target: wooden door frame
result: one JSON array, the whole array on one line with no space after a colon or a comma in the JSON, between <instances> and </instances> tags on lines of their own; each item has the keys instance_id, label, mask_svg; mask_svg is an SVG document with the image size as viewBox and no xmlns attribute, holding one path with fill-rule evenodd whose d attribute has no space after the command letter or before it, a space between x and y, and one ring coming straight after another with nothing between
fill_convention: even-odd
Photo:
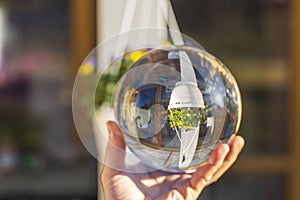
<instances>
[{"instance_id":1,"label":"wooden door frame","mask_svg":"<svg viewBox=\"0 0 300 200\"><path fill-rule=\"evenodd\" d=\"M291 166L289 173L287 190L289 200L300 200L300 192L299 188L300 182L300 128L300 67L300 11L300 0L291 0L290 9L290 31L289 29L290 37L290 74L290 85L289 89L290 97L289 95L290 101L289 109L290 115L289 117L290 121L290 135L288 143L289 149L289 155Z\"/></svg>"}]
</instances>

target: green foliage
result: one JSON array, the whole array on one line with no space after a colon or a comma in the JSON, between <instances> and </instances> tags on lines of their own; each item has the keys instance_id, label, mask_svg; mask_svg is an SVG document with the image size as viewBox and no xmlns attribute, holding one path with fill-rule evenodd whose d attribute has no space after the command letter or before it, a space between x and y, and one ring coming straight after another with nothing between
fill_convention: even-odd
<instances>
[{"instance_id":1,"label":"green foliage","mask_svg":"<svg viewBox=\"0 0 300 200\"><path fill-rule=\"evenodd\" d=\"M98 83L95 96L95 103L96 109L102 105L104 103L110 103L111 101L111 95L115 86L117 82L122 76L133 62L128 56L124 56L124 57L121 62L122 63L112 63L113 67L109 68L110 70L105 72L101 77ZM114 70L117 69L117 72Z\"/></svg>"},{"instance_id":2,"label":"green foliage","mask_svg":"<svg viewBox=\"0 0 300 200\"><path fill-rule=\"evenodd\" d=\"M117 83L131 65L142 57L148 50L146 49L142 49L144 50L139 50L128 52L125 54L120 62L116 62L116 61L112 62L108 69L101 77L98 83L95 96L95 105L96 109L102 105L104 103L110 103L111 101L111 95Z\"/></svg>"},{"instance_id":3,"label":"green foliage","mask_svg":"<svg viewBox=\"0 0 300 200\"><path fill-rule=\"evenodd\" d=\"M172 109L171 112L170 111L168 115L169 123L171 128L175 129L175 127L179 129L190 130L197 126L206 122L207 120L207 115L206 117L207 111L207 107L206 107L202 109L194 108L182 108Z\"/></svg>"}]
</instances>

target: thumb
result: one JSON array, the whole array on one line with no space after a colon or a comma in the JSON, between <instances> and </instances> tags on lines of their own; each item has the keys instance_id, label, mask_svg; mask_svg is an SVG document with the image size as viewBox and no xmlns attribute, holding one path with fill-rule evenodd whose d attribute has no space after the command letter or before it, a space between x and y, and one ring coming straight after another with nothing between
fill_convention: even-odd
<instances>
[{"instance_id":1,"label":"thumb","mask_svg":"<svg viewBox=\"0 0 300 200\"><path fill-rule=\"evenodd\" d=\"M123 170L125 166L124 162L125 158L126 151L125 150L126 146L123 134L122 132L116 123L112 121L108 121L107 123L107 127L109 135L109 140L107 144L104 161L104 166L105 164L104 171L110 172L109 173L109 174L119 172Z\"/></svg>"},{"instance_id":2,"label":"thumb","mask_svg":"<svg viewBox=\"0 0 300 200\"><path fill-rule=\"evenodd\" d=\"M109 140L112 144L121 149L125 151L126 146L123 133L122 132L116 123L112 121L108 121L107 123L107 127L109 135Z\"/></svg>"}]
</instances>

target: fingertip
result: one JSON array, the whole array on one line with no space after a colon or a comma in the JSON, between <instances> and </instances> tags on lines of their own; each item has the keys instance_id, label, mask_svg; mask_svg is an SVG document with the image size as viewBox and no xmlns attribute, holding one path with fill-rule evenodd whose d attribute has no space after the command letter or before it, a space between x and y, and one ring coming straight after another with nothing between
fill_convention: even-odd
<instances>
[{"instance_id":1,"label":"fingertip","mask_svg":"<svg viewBox=\"0 0 300 200\"><path fill-rule=\"evenodd\" d=\"M231 163L235 162L237 158L242 150L245 144L245 141L243 137L241 136L234 136L234 138L230 141L229 145L230 149L230 151L224 160L229 161L229 163Z\"/></svg>"},{"instance_id":2,"label":"fingertip","mask_svg":"<svg viewBox=\"0 0 300 200\"><path fill-rule=\"evenodd\" d=\"M224 143L223 143L219 145L211 154L208 161L209 161L210 164L221 165L223 162L226 156L230 150L229 145Z\"/></svg>"},{"instance_id":3,"label":"fingertip","mask_svg":"<svg viewBox=\"0 0 300 200\"><path fill-rule=\"evenodd\" d=\"M239 135L233 135L232 138L230 138L228 143L230 147L234 145L234 146L243 147L245 145L245 141L243 137Z\"/></svg>"},{"instance_id":4,"label":"fingertip","mask_svg":"<svg viewBox=\"0 0 300 200\"><path fill-rule=\"evenodd\" d=\"M224 143L220 145L220 149L219 151L220 157L222 158L222 162L223 161L228 153L229 153L230 149L229 145Z\"/></svg>"},{"instance_id":5,"label":"fingertip","mask_svg":"<svg viewBox=\"0 0 300 200\"><path fill-rule=\"evenodd\" d=\"M116 123L117 122L111 121L107 121L107 123L106 123L108 131L110 135L115 135L117 133L118 135L122 135L121 132L120 128L119 127Z\"/></svg>"},{"instance_id":6,"label":"fingertip","mask_svg":"<svg viewBox=\"0 0 300 200\"><path fill-rule=\"evenodd\" d=\"M235 137L235 142L237 146L242 148L245 144L245 141L243 137L238 135L238 136Z\"/></svg>"},{"instance_id":7,"label":"fingertip","mask_svg":"<svg viewBox=\"0 0 300 200\"><path fill-rule=\"evenodd\" d=\"M230 148L228 144L224 143L221 144L216 148L217 152L220 157L226 156L226 155L230 150Z\"/></svg>"},{"instance_id":8,"label":"fingertip","mask_svg":"<svg viewBox=\"0 0 300 200\"><path fill-rule=\"evenodd\" d=\"M107 121L107 123L106 123L109 135L109 140L115 145L123 149L125 148L125 142L124 137L122 132L116 123L117 122L111 121Z\"/></svg>"},{"instance_id":9,"label":"fingertip","mask_svg":"<svg viewBox=\"0 0 300 200\"><path fill-rule=\"evenodd\" d=\"M228 144L224 143L223 143L219 146L221 146L223 151L225 152L223 153L228 153L230 149Z\"/></svg>"},{"instance_id":10,"label":"fingertip","mask_svg":"<svg viewBox=\"0 0 300 200\"><path fill-rule=\"evenodd\" d=\"M114 135L113 131L113 127L115 122L111 121L107 121L106 124L107 127L109 140L113 140L113 133Z\"/></svg>"},{"instance_id":11,"label":"fingertip","mask_svg":"<svg viewBox=\"0 0 300 200\"><path fill-rule=\"evenodd\" d=\"M235 136L229 145L231 150L232 151L238 153L242 150L245 144L245 141L243 137L241 136Z\"/></svg>"},{"instance_id":12,"label":"fingertip","mask_svg":"<svg viewBox=\"0 0 300 200\"><path fill-rule=\"evenodd\" d=\"M109 121L106 122L106 125L109 131L111 131L116 124L114 121L109 120Z\"/></svg>"}]
</instances>

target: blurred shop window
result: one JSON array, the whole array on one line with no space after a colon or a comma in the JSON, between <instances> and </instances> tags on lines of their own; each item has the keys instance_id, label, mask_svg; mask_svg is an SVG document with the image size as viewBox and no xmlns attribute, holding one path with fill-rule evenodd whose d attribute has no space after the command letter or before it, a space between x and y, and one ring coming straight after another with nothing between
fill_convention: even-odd
<instances>
[{"instance_id":1,"label":"blurred shop window","mask_svg":"<svg viewBox=\"0 0 300 200\"><path fill-rule=\"evenodd\" d=\"M236 167L232 170L217 184L210 187L201 195L200 199L222 200L249 199L286 199L288 192L284 186L289 185L287 181L288 174L284 165L285 161L289 157L287 142L289 115L287 107L289 92L288 77L291 70L288 61L289 13L290 0L243 0L237 1L231 0L225 1L217 0L205 1L189 0L185 1L173 0L176 14L182 31L198 41L208 51L220 58L234 74L240 86L243 102L243 116L242 123L239 133L245 137L247 144ZM268 176L261 176L261 174L268 174Z\"/></svg>"},{"instance_id":2,"label":"blurred shop window","mask_svg":"<svg viewBox=\"0 0 300 200\"><path fill-rule=\"evenodd\" d=\"M286 107L282 106L287 104L288 80L288 74L290 70L288 63L288 56L289 4L288 0L266 0L262 1L258 0L248 1L244 0L236 2L232 0L228 1L220 1L216 0L201 2L194 0L190 0L186 2L178 0L174 0L175 9L182 31L196 39L209 51L221 59L230 69L236 77L242 93L243 99L243 120L240 132L247 138L247 146L245 154L252 155L283 155L287 153L286 148L286 138L284 133L287 131L287 118L281 116L288 116Z\"/></svg>"},{"instance_id":3,"label":"blurred shop window","mask_svg":"<svg viewBox=\"0 0 300 200\"><path fill-rule=\"evenodd\" d=\"M70 93L71 89L70 76L72 69L70 62L70 19L69 8L72 1L62 0L44 0L4 1L0 2L0 181L0 199L59 199L73 198L84 199L96 199L96 186L96 162L74 138L71 126L72 122L71 113Z\"/></svg>"}]
</instances>

